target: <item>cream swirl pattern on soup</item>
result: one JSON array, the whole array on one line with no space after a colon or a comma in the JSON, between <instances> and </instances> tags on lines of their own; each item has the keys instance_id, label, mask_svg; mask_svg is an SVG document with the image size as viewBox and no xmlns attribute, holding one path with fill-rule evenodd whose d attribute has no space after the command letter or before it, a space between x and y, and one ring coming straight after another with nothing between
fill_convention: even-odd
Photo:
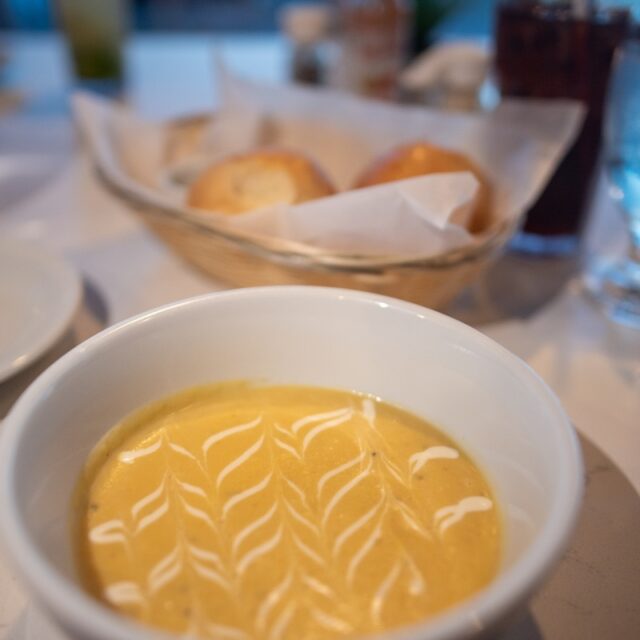
<instances>
[{"instance_id":1,"label":"cream swirl pattern on soup","mask_svg":"<svg viewBox=\"0 0 640 640\"><path fill-rule=\"evenodd\" d=\"M79 517L75 527L79 568L87 589L112 607L141 621L192 638L299 640L355 636L412 623L439 612L482 588L496 573L500 547L499 518L489 486L473 462L443 434L418 417L373 398L354 393L306 387L259 387L241 383L229 383L186 391L140 411L112 430L93 452L77 491Z\"/></svg>"}]
</instances>

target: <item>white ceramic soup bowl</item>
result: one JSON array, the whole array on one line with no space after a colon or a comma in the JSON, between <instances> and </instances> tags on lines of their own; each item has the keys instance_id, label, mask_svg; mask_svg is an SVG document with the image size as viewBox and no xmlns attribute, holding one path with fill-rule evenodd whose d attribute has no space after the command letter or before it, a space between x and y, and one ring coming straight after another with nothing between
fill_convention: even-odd
<instances>
[{"instance_id":1,"label":"white ceramic soup bowl","mask_svg":"<svg viewBox=\"0 0 640 640\"><path fill-rule=\"evenodd\" d=\"M70 638L86 640L155 640L170 637L122 618L84 593L75 576L69 528L71 494L86 456L106 431L132 410L179 390L203 383L238 379L344 388L373 394L431 420L467 450L492 482L503 518L505 538L502 564L497 578L476 596L419 625L387 633L385 638L418 640L478 637L506 622L523 604L560 557L575 521L582 492L583 468L577 438L556 397L528 366L482 334L443 315L402 301L354 291L306 287L269 287L209 295L180 302L135 317L101 333L69 352L37 379L16 404L4 424L0 454L0 517L7 554L33 597Z\"/></svg>"}]
</instances>

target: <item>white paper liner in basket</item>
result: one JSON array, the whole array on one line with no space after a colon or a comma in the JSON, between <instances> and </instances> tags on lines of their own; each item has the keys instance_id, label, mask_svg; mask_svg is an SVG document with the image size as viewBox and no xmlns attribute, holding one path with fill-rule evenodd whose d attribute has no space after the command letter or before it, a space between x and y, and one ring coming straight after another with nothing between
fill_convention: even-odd
<instances>
[{"instance_id":1,"label":"white paper liner in basket","mask_svg":"<svg viewBox=\"0 0 640 640\"><path fill-rule=\"evenodd\" d=\"M221 72L221 105L193 155L174 166L165 165L169 126L143 121L122 106L82 93L74 96L74 110L97 166L117 188L141 201L170 210L219 231L267 246L271 250L311 255L331 254L400 260L415 260L436 256L468 246L483 243L506 224L518 219L539 194L578 131L584 113L579 103L507 101L492 113L467 115L370 101L340 92L285 86L271 86L243 80ZM236 216L200 212L186 207L184 177L193 177L205 164L228 154L265 145L298 149L315 159L342 191L335 195L297 205L283 204ZM492 224L483 234L471 235L463 226L478 184L469 173L431 175L357 190L347 190L359 173L373 160L397 144L423 140L467 154L485 173L492 187Z\"/></svg>"}]
</instances>

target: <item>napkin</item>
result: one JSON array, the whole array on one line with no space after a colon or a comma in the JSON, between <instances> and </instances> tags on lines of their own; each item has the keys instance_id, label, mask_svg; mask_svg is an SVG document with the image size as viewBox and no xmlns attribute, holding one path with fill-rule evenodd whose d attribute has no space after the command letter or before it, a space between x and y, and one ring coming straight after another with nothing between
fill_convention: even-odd
<instances>
[{"instance_id":1,"label":"napkin","mask_svg":"<svg viewBox=\"0 0 640 640\"><path fill-rule=\"evenodd\" d=\"M461 114L373 101L333 90L262 84L237 77L219 69L221 103L197 141L183 155L172 150L171 123L146 122L125 107L85 93L73 96L74 113L96 163L115 185L146 202L160 204L207 225L261 241L266 239L279 248L311 253L326 252L362 256L429 257L481 241L519 219L540 192L577 133L584 114L581 105L567 101L542 102L507 101L491 113ZM297 205L280 204L242 215L229 216L190 209L184 204L187 185L206 165L227 155L265 145L299 149L316 160L339 188L339 194ZM422 140L464 153L483 169L493 188L492 223L484 233L472 235L464 227L478 183L470 173L432 175L356 190L348 190L358 174L372 161L396 145Z\"/></svg>"}]
</instances>

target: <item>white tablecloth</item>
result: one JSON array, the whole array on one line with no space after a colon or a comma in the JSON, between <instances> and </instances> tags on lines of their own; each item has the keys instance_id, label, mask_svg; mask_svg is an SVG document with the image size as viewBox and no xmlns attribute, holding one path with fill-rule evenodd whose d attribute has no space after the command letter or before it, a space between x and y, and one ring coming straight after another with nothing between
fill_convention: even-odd
<instances>
[{"instance_id":1,"label":"white tablecloth","mask_svg":"<svg viewBox=\"0 0 640 640\"><path fill-rule=\"evenodd\" d=\"M0 186L4 175L21 175L19 165L28 156L42 162L42 175L50 175L44 184L38 171L29 178L34 186L11 198L0 196L0 235L36 241L65 256L82 275L88 286L85 306L75 321L73 341L87 337L102 327L163 303L224 288L222 284L205 278L168 251L119 201L108 195L98 183L81 152L73 149L62 98L66 76L60 44L54 37L10 39L9 51L13 56L10 78L29 97L25 110L0 120L0 146ZM457 304L451 312L469 321L528 362L559 396L577 429L609 456L640 492L640 332L614 326L583 296L578 275L570 278L555 296L538 305L532 303L564 269L562 263L506 258L475 290L470 302ZM213 104L215 92L210 71L211 38L160 38L148 37L133 42L130 52L133 103L148 115L165 116L201 111ZM235 68L278 80L283 78L284 48L276 38L247 36L218 41ZM595 201L586 254L622 252L625 231L602 186ZM13 623L25 601L9 573L0 569L0 634ZM39 366L0 386L0 418Z\"/></svg>"}]
</instances>

